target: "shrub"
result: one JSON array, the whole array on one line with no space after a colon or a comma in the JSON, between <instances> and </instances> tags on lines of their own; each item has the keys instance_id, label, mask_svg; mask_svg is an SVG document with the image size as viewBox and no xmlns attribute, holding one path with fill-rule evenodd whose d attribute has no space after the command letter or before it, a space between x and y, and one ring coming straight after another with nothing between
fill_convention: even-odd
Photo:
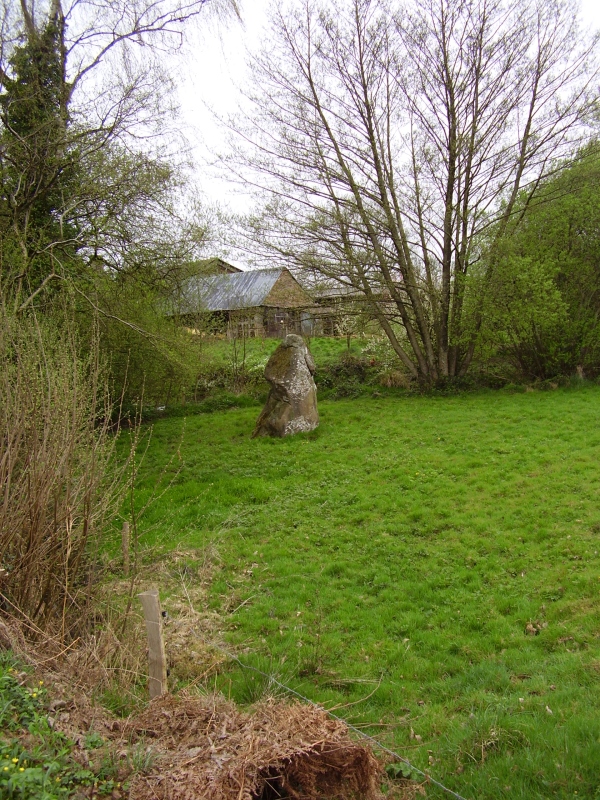
<instances>
[{"instance_id":1,"label":"shrub","mask_svg":"<svg viewBox=\"0 0 600 800\"><path fill-rule=\"evenodd\" d=\"M396 369L390 369L382 372L377 376L377 383L381 386L387 388L396 388L409 389L411 385L410 376L406 373Z\"/></svg>"},{"instance_id":2,"label":"shrub","mask_svg":"<svg viewBox=\"0 0 600 800\"><path fill-rule=\"evenodd\" d=\"M111 403L98 356L97 336L84 359L72 326L32 315L17 318L0 309L0 552L0 599L5 610L26 617L38 627L68 637L85 616L93 586L93 548L108 513L115 509L122 484L112 468L115 439L110 432Z\"/></svg>"}]
</instances>

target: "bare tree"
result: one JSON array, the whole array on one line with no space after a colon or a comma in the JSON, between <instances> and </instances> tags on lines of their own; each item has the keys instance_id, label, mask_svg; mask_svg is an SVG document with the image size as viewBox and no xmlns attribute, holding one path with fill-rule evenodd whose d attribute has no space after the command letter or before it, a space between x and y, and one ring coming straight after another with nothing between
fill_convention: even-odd
<instances>
[{"instance_id":1,"label":"bare tree","mask_svg":"<svg viewBox=\"0 0 600 800\"><path fill-rule=\"evenodd\" d=\"M466 374L475 352L482 300L469 285L474 272L485 292L485 272L493 271L499 243L510 227L517 224L540 182L560 166L587 134L586 124L597 105L596 39L588 40L579 31L576 5L570 0L506 2L502 0L415 0L404 7L385 0L306 0L301 8L278 5L268 49L253 60L255 86L243 122L233 123L240 138L230 163L242 178L270 197L263 216L251 225L256 241L297 268L332 278L362 292L407 371L424 382Z\"/></svg>"}]
</instances>

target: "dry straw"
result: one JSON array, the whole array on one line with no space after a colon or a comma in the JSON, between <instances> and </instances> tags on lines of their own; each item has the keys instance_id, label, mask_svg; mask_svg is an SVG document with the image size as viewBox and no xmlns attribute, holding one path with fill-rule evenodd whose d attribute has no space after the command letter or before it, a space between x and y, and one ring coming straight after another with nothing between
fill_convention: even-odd
<instances>
[{"instance_id":1,"label":"dry straw","mask_svg":"<svg viewBox=\"0 0 600 800\"><path fill-rule=\"evenodd\" d=\"M161 755L152 774L134 778L130 790L130 800L189 800L204 797L214 800L255 800L262 797L287 797L291 800L311 800L323 797L350 800L359 797L365 800L380 799L381 766L370 750L350 738L346 725L331 718L324 710L297 703L287 704L270 699L256 705L252 714L243 713L232 703L219 696L194 697L183 694L178 696L165 696L155 699L144 712L129 723L123 734L155 742Z\"/></svg>"}]
</instances>

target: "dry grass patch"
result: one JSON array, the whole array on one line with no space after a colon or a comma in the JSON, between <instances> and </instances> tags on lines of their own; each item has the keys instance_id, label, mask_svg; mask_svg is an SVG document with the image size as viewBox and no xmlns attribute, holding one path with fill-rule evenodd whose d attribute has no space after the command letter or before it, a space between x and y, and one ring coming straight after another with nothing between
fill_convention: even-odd
<instances>
[{"instance_id":1,"label":"dry grass patch","mask_svg":"<svg viewBox=\"0 0 600 800\"><path fill-rule=\"evenodd\" d=\"M288 704L269 699L257 705L251 714L241 713L234 704L217 695L198 697L182 695L157 698L144 712L130 721L124 732L151 741L159 754L155 768L149 775L135 777L131 785L130 800L186 800L199 797L209 797L213 800L264 800L283 796L293 800L319 800L324 797L334 800L376 800L380 798L381 766L370 750L351 739L347 727L320 709L296 703Z\"/></svg>"},{"instance_id":2,"label":"dry grass patch","mask_svg":"<svg viewBox=\"0 0 600 800\"><path fill-rule=\"evenodd\" d=\"M144 621L137 595L150 588L159 588L164 610L164 638L169 661L169 686L174 690L184 682L188 685L208 678L226 658L215 646L222 646L220 615L208 609L207 592L217 554L212 551L175 550L151 564L143 565L131 580L116 579L105 583L100 594L94 634L64 654L61 669L73 677L74 684L81 693L93 694L119 715L125 716L140 707L146 696L147 678L147 641Z\"/></svg>"}]
</instances>

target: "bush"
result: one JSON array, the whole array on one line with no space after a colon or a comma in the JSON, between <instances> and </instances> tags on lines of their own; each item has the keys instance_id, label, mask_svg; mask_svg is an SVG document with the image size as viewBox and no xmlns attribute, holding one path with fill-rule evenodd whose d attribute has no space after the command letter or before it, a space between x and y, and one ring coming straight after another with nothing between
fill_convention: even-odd
<instances>
[{"instance_id":1,"label":"bush","mask_svg":"<svg viewBox=\"0 0 600 800\"><path fill-rule=\"evenodd\" d=\"M321 367L317 366L315 377L316 384L325 388L337 388L344 386L363 384L366 382L368 371L368 362L361 358L345 353L336 360Z\"/></svg>"},{"instance_id":2,"label":"bush","mask_svg":"<svg viewBox=\"0 0 600 800\"><path fill-rule=\"evenodd\" d=\"M396 388L409 389L411 385L410 377L408 374L397 369L389 369L380 373L377 377L377 383L381 386L387 388Z\"/></svg>"},{"instance_id":3,"label":"bush","mask_svg":"<svg viewBox=\"0 0 600 800\"><path fill-rule=\"evenodd\" d=\"M132 283L121 286L116 283L104 286L101 301L104 312L99 316L100 347L109 369L116 394L123 395L127 409L137 409L141 403L155 407L180 403L188 397L201 361L200 339L165 316L157 295L140 284Z\"/></svg>"},{"instance_id":4,"label":"bush","mask_svg":"<svg viewBox=\"0 0 600 800\"><path fill-rule=\"evenodd\" d=\"M110 433L111 404L99 360L96 337L85 359L71 326L48 319L40 320L34 315L15 318L0 309L0 483L2 502L0 506L0 597L6 611L23 615L38 627L68 637L85 616L93 586L93 549L108 514L117 507L121 483L112 468L115 439Z\"/></svg>"}]
</instances>

